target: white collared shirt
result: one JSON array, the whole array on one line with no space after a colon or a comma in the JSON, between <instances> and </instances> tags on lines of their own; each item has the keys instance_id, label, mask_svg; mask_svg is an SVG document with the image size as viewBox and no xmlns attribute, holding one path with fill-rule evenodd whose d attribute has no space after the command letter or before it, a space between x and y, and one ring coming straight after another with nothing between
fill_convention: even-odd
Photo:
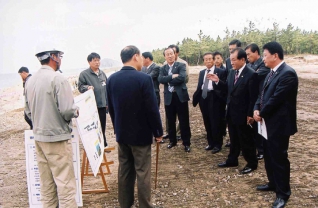
<instances>
[{"instance_id":1,"label":"white collared shirt","mask_svg":"<svg viewBox=\"0 0 318 208\"><path fill-rule=\"evenodd\" d=\"M279 64L272 69L275 73L276 71L284 62L285 61L281 61Z\"/></svg>"},{"instance_id":2,"label":"white collared shirt","mask_svg":"<svg viewBox=\"0 0 318 208\"><path fill-rule=\"evenodd\" d=\"M151 65L152 66L154 63L153 61L148 67L147 65L147 69L149 69Z\"/></svg>"},{"instance_id":3,"label":"white collared shirt","mask_svg":"<svg viewBox=\"0 0 318 208\"><path fill-rule=\"evenodd\" d=\"M242 67L238 70L239 72L238 73L238 77L239 77L246 65L245 63L243 66L244 67Z\"/></svg>"},{"instance_id":4,"label":"white collared shirt","mask_svg":"<svg viewBox=\"0 0 318 208\"><path fill-rule=\"evenodd\" d=\"M214 72L215 66L211 67L210 69L206 69L205 72L205 73L202 86L201 87L202 91L203 89L204 83L206 78L207 72L207 70L210 70L209 74L214 74ZM211 80L208 80L208 91L213 90L213 85Z\"/></svg>"}]
</instances>

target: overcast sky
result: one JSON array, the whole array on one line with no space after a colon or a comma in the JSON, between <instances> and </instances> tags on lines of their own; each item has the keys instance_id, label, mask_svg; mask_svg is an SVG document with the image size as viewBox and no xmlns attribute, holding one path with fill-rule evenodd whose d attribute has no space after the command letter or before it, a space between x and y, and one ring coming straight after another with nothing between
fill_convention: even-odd
<instances>
[{"instance_id":1,"label":"overcast sky","mask_svg":"<svg viewBox=\"0 0 318 208\"><path fill-rule=\"evenodd\" d=\"M207 35L212 37L223 36L226 26L231 30L241 30L248 25L248 20L254 21L257 28L264 30L272 25L273 21L279 23L280 27L286 28L287 24L291 23L301 29L318 31L318 14L316 10L318 4L318 0L269 0L265 1L251 0L149 0L98 0L94 1L68 0L43 1L33 0L22 1L12 0L0 0L0 73L16 73L21 66L26 66L32 71L36 71L40 66L35 56L37 45L41 42L53 42L65 53L62 63L61 70L67 70L85 67L88 65L86 60L88 53L95 52L100 54L102 58L110 58L120 61L120 50L127 45L135 45L143 52L158 48L162 48L179 41L186 37L196 39L200 29Z\"/></svg>"}]
</instances>

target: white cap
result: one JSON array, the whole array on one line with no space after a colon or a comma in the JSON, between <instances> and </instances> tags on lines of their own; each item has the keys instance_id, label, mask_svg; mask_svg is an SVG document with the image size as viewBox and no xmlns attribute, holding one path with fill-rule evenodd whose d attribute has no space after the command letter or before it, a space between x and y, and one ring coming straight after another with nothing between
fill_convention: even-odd
<instances>
[{"instance_id":1,"label":"white cap","mask_svg":"<svg viewBox=\"0 0 318 208\"><path fill-rule=\"evenodd\" d=\"M44 42L43 42L39 44L38 45L36 48L36 52L35 56L37 56L38 60L41 61L47 59L49 56L50 58L51 53L60 53L61 55L64 54L61 50L56 49L52 43Z\"/></svg>"}]
</instances>

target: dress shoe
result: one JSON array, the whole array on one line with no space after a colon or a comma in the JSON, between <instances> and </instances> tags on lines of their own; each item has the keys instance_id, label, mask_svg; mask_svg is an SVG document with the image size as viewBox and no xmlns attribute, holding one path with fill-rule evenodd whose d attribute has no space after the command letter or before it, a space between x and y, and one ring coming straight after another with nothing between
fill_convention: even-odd
<instances>
[{"instance_id":1,"label":"dress shoe","mask_svg":"<svg viewBox=\"0 0 318 208\"><path fill-rule=\"evenodd\" d=\"M264 155L262 154L258 154L257 157L258 160L262 160L264 157Z\"/></svg>"},{"instance_id":2,"label":"dress shoe","mask_svg":"<svg viewBox=\"0 0 318 208\"><path fill-rule=\"evenodd\" d=\"M276 199L273 204L272 208L283 208L286 204L287 200L285 200L281 198L276 198Z\"/></svg>"},{"instance_id":3,"label":"dress shoe","mask_svg":"<svg viewBox=\"0 0 318 208\"><path fill-rule=\"evenodd\" d=\"M184 148L185 152L190 152L191 149L189 145L188 147L187 144Z\"/></svg>"},{"instance_id":4,"label":"dress shoe","mask_svg":"<svg viewBox=\"0 0 318 208\"><path fill-rule=\"evenodd\" d=\"M167 134L165 135L161 138L165 139L169 138L169 135Z\"/></svg>"},{"instance_id":5,"label":"dress shoe","mask_svg":"<svg viewBox=\"0 0 318 208\"><path fill-rule=\"evenodd\" d=\"M181 140L181 136L176 136L177 141L180 141Z\"/></svg>"},{"instance_id":6,"label":"dress shoe","mask_svg":"<svg viewBox=\"0 0 318 208\"><path fill-rule=\"evenodd\" d=\"M243 168L240 173L242 174L246 174L250 173L257 168L251 168L247 166Z\"/></svg>"},{"instance_id":7,"label":"dress shoe","mask_svg":"<svg viewBox=\"0 0 318 208\"><path fill-rule=\"evenodd\" d=\"M221 151L222 150L216 147L215 146L212 150L212 154L215 154Z\"/></svg>"},{"instance_id":8,"label":"dress shoe","mask_svg":"<svg viewBox=\"0 0 318 208\"><path fill-rule=\"evenodd\" d=\"M221 168L226 167L235 167L239 165L237 164L232 164L228 163L225 161L226 162L222 162L218 164L218 167L223 167Z\"/></svg>"},{"instance_id":9,"label":"dress shoe","mask_svg":"<svg viewBox=\"0 0 318 208\"><path fill-rule=\"evenodd\" d=\"M259 191L275 191L275 187L271 186L267 185L269 184L265 184L263 185L259 185L255 188Z\"/></svg>"},{"instance_id":10,"label":"dress shoe","mask_svg":"<svg viewBox=\"0 0 318 208\"><path fill-rule=\"evenodd\" d=\"M213 148L213 147L209 145L205 147L205 150L209 151L207 150L212 150Z\"/></svg>"},{"instance_id":11,"label":"dress shoe","mask_svg":"<svg viewBox=\"0 0 318 208\"><path fill-rule=\"evenodd\" d=\"M176 143L169 143L167 147L169 149L170 149L175 146L176 146Z\"/></svg>"},{"instance_id":12,"label":"dress shoe","mask_svg":"<svg viewBox=\"0 0 318 208\"><path fill-rule=\"evenodd\" d=\"M231 145L230 141L229 143L228 141L225 145L225 147L230 147Z\"/></svg>"}]
</instances>

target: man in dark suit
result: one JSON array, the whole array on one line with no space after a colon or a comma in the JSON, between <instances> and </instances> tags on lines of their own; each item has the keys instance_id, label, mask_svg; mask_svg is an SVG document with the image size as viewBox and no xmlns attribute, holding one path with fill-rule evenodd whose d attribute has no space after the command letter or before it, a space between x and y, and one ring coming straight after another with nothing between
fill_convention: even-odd
<instances>
[{"instance_id":1,"label":"man in dark suit","mask_svg":"<svg viewBox=\"0 0 318 208\"><path fill-rule=\"evenodd\" d=\"M153 207L151 203L151 146L154 136L157 142L161 141L163 132L162 125L154 89L151 77L145 74L140 72L142 65L142 58L139 49L134 46L127 46L121 52L121 58L124 65L121 70L111 75L106 84L108 97L109 111L116 136L116 140L118 144L118 158L119 162L118 173L118 199L120 206L124 208L131 207L134 203L134 184L137 176L138 199L140 207Z\"/></svg>"},{"instance_id":2,"label":"man in dark suit","mask_svg":"<svg viewBox=\"0 0 318 208\"><path fill-rule=\"evenodd\" d=\"M153 62L153 57L151 53L149 52L146 52L142 53L143 62L143 66L141 70L143 72L151 76L153 83L156 95L158 107L160 106L160 93L159 84L158 80L159 72L160 67Z\"/></svg>"},{"instance_id":3,"label":"man in dark suit","mask_svg":"<svg viewBox=\"0 0 318 208\"><path fill-rule=\"evenodd\" d=\"M212 150L213 155L218 152L222 149L223 139L222 126L225 114L226 98L226 92L225 94L220 90L215 90L215 83L207 78L207 74L217 74L222 81L226 82L226 73L225 69L215 68L214 63L215 55L209 52L203 55L204 64L207 68L200 71L198 83L197 88L193 96L193 104L194 108L199 102L199 104L203 119L205 128L207 133L207 138L208 144L205 148L205 150Z\"/></svg>"},{"instance_id":4,"label":"man in dark suit","mask_svg":"<svg viewBox=\"0 0 318 208\"><path fill-rule=\"evenodd\" d=\"M247 66L248 66L255 70L257 74L257 82L259 83L258 87L259 91L258 90L259 94L262 91L264 80L267 75L270 71L270 69L266 67L260 55L260 50L257 44L253 43L244 48L247 55L248 62ZM263 147L263 139L258 133L258 127L257 122L254 122L253 125L254 134L254 138L257 150L257 159L259 160L263 159L264 152Z\"/></svg>"},{"instance_id":5,"label":"man in dark suit","mask_svg":"<svg viewBox=\"0 0 318 208\"><path fill-rule=\"evenodd\" d=\"M181 137L183 141L184 149L186 152L190 152L190 143L191 133L189 123L189 112L188 105L189 97L187 87L185 83L186 75L186 66L184 63L176 62L175 59L175 51L171 48L166 48L164 51L165 57L167 64L161 67L158 79L160 83L164 84L164 99L166 115L168 120L169 126L169 136L170 142L168 145L169 149L177 145L176 130L176 116L178 115L180 125Z\"/></svg>"},{"instance_id":6,"label":"man in dark suit","mask_svg":"<svg viewBox=\"0 0 318 208\"><path fill-rule=\"evenodd\" d=\"M254 117L256 121L261 123L266 126L267 132L267 139L264 138L264 153L265 167L269 183L263 185L257 186L257 190L266 191L275 191L277 197L273 205L274 208L284 207L291 194L290 183L290 164L288 158L288 148L290 135L294 135L297 131L296 116L296 109L298 85L298 77L295 71L283 61L283 50L281 45L276 42L269 42L263 46L263 59L266 67L271 68L271 72L266 77L262 91L259 96L254 108Z\"/></svg>"},{"instance_id":7,"label":"man in dark suit","mask_svg":"<svg viewBox=\"0 0 318 208\"><path fill-rule=\"evenodd\" d=\"M240 48L236 48L231 51L230 59L234 70L231 70L226 83L221 80L216 74L209 74L211 80L216 82L216 89L220 88L227 91L227 113L226 117L228 122L228 126L231 143L230 152L226 161L218 164L219 167L231 167L238 166L238 158L241 149L244 157L247 162L247 164L240 173L242 174L246 174L251 172L256 169L258 165L258 161L256 157L256 149L253 137L253 132L252 125L254 121L253 117L253 109L257 96L257 86L255 82L257 75L254 70L246 66L246 54L244 50Z\"/></svg>"},{"instance_id":8,"label":"man in dark suit","mask_svg":"<svg viewBox=\"0 0 318 208\"><path fill-rule=\"evenodd\" d=\"M230 41L228 49L229 49L229 53L231 54L231 51L234 49L238 47L241 47L241 43L240 40L236 39L232 39L234 40ZM230 57L228 57L225 62L225 66L227 74L227 76L228 76L232 68L231 61L230 62ZM228 141L225 146L226 147L230 147L231 143L232 142Z\"/></svg>"}]
</instances>

